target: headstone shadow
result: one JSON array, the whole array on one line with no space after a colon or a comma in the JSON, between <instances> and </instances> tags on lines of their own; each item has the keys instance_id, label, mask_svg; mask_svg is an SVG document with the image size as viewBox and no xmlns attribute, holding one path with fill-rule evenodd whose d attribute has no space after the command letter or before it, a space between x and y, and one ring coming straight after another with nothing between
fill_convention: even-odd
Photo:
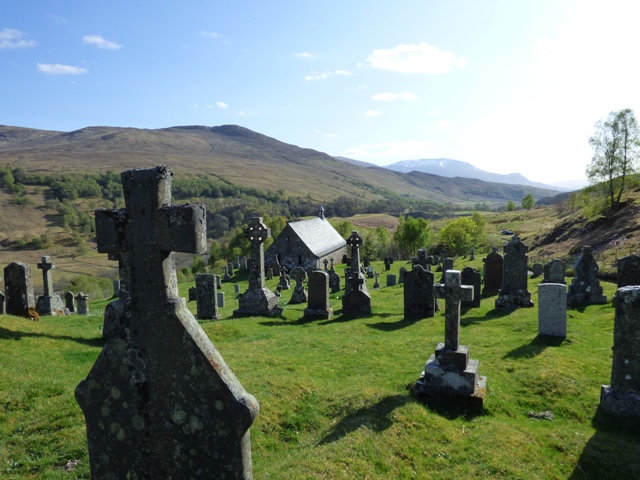
<instances>
[{"instance_id":1,"label":"headstone shadow","mask_svg":"<svg viewBox=\"0 0 640 480\"><path fill-rule=\"evenodd\" d=\"M377 403L373 405L361 408L347 415L335 425L327 435L318 442L318 445L323 445L335 442L364 426L376 432L380 432L385 430L392 426L393 421L390 417L392 412L397 408L400 407L413 400L412 398L406 395L392 395L384 398Z\"/></svg>"},{"instance_id":2,"label":"headstone shadow","mask_svg":"<svg viewBox=\"0 0 640 480\"><path fill-rule=\"evenodd\" d=\"M410 326L423 319L421 318L406 318L406 317L396 322L386 322L370 323L366 324L367 327L376 329L382 331L387 331L387 332L399 330Z\"/></svg>"},{"instance_id":3,"label":"headstone shadow","mask_svg":"<svg viewBox=\"0 0 640 480\"><path fill-rule=\"evenodd\" d=\"M503 359L512 358L510 359L532 358L538 356L548 347L557 347L562 346L563 343L571 343L571 341L564 338L538 335L528 344L516 348L504 355Z\"/></svg>"},{"instance_id":4,"label":"headstone shadow","mask_svg":"<svg viewBox=\"0 0 640 480\"><path fill-rule=\"evenodd\" d=\"M17 341L23 338L27 338L31 337L36 338L47 338L55 340L72 341L89 346L101 348L104 344L104 340L102 336L90 339L82 338L78 338L64 335L60 336L43 334L39 333L25 332L14 331L0 327L0 340L12 340Z\"/></svg>"}]
</instances>

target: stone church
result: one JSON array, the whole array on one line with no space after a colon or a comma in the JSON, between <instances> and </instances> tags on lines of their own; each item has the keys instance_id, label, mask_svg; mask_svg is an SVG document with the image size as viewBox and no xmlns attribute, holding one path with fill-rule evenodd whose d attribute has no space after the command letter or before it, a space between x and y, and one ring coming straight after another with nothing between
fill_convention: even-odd
<instances>
[{"instance_id":1,"label":"stone church","mask_svg":"<svg viewBox=\"0 0 640 480\"><path fill-rule=\"evenodd\" d=\"M343 255L347 252L346 242L325 218L323 207L320 207L317 218L293 222L289 222L267 250L264 255L266 267L275 265L277 259L282 267L289 269L302 267L306 270L317 268L324 268L324 260L334 259L334 263L340 263Z\"/></svg>"}]
</instances>

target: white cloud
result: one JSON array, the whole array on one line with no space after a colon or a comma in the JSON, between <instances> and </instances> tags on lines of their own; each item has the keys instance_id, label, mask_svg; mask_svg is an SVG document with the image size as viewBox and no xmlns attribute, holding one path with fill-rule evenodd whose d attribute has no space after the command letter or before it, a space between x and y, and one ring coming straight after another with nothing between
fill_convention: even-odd
<instances>
[{"instance_id":1,"label":"white cloud","mask_svg":"<svg viewBox=\"0 0 640 480\"><path fill-rule=\"evenodd\" d=\"M225 102L217 101L215 104L217 108L224 109L228 108L228 106Z\"/></svg>"},{"instance_id":2,"label":"white cloud","mask_svg":"<svg viewBox=\"0 0 640 480\"><path fill-rule=\"evenodd\" d=\"M306 58L311 59L316 58L316 56L306 51L304 52L295 53L294 56L300 58Z\"/></svg>"},{"instance_id":3,"label":"white cloud","mask_svg":"<svg viewBox=\"0 0 640 480\"><path fill-rule=\"evenodd\" d=\"M25 34L19 30L13 29L4 29L0 31L0 49L11 49L26 48L34 46L37 44L35 41L25 39Z\"/></svg>"},{"instance_id":4,"label":"white cloud","mask_svg":"<svg viewBox=\"0 0 640 480\"><path fill-rule=\"evenodd\" d=\"M438 144L432 141L412 141L410 142L386 142L374 144L365 144L350 148L339 155L357 159L377 159L390 161L413 158L428 158L433 150Z\"/></svg>"},{"instance_id":5,"label":"white cloud","mask_svg":"<svg viewBox=\"0 0 640 480\"><path fill-rule=\"evenodd\" d=\"M342 75L349 76L354 75L350 72L345 70L335 70L335 74L338 75Z\"/></svg>"},{"instance_id":6,"label":"white cloud","mask_svg":"<svg viewBox=\"0 0 640 480\"><path fill-rule=\"evenodd\" d=\"M66 65L58 64L42 64L38 63L37 67L40 72L50 75L59 75L70 74L74 75L87 73L89 71L84 68Z\"/></svg>"},{"instance_id":7,"label":"white cloud","mask_svg":"<svg viewBox=\"0 0 640 480\"><path fill-rule=\"evenodd\" d=\"M457 57L452 52L440 50L436 47L423 42L422 43L410 45L399 45L392 49L377 49L365 60L372 68L393 71L403 73L426 73L430 74L443 73L448 71L455 67L460 67L467 64L467 60L462 57Z\"/></svg>"},{"instance_id":8,"label":"white cloud","mask_svg":"<svg viewBox=\"0 0 640 480\"><path fill-rule=\"evenodd\" d=\"M372 110L368 110L365 112L365 116L368 117L375 117L380 115L381 113L380 111Z\"/></svg>"},{"instance_id":9,"label":"white cloud","mask_svg":"<svg viewBox=\"0 0 640 480\"><path fill-rule=\"evenodd\" d=\"M305 77L305 81L307 81L326 80L331 74L331 72L313 72L312 74L308 75Z\"/></svg>"},{"instance_id":10,"label":"white cloud","mask_svg":"<svg viewBox=\"0 0 640 480\"><path fill-rule=\"evenodd\" d=\"M372 100L377 101L387 101L398 100L413 101L419 98L415 95L410 93L399 93L385 92L381 93L372 95Z\"/></svg>"},{"instance_id":11,"label":"white cloud","mask_svg":"<svg viewBox=\"0 0 640 480\"><path fill-rule=\"evenodd\" d=\"M239 116L247 116L247 113L243 111L239 111L237 112Z\"/></svg>"},{"instance_id":12,"label":"white cloud","mask_svg":"<svg viewBox=\"0 0 640 480\"><path fill-rule=\"evenodd\" d=\"M91 45L96 47L100 49L104 49L115 50L122 48L122 45L116 42L107 40L103 37L99 35L85 35L82 39L84 45Z\"/></svg>"},{"instance_id":13,"label":"white cloud","mask_svg":"<svg viewBox=\"0 0 640 480\"><path fill-rule=\"evenodd\" d=\"M543 57L550 53L553 47L553 43L552 43L551 39L545 37L540 39L533 45L531 49L531 53L536 57Z\"/></svg>"},{"instance_id":14,"label":"white cloud","mask_svg":"<svg viewBox=\"0 0 640 480\"><path fill-rule=\"evenodd\" d=\"M201 31L200 35L206 37L206 38L215 39L219 38L221 36L216 32Z\"/></svg>"},{"instance_id":15,"label":"white cloud","mask_svg":"<svg viewBox=\"0 0 640 480\"><path fill-rule=\"evenodd\" d=\"M356 90L359 90L357 91L362 90L368 89L368 85L367 84L363 84L358 86L357 85Z\"/></svg>"}]
</instances>

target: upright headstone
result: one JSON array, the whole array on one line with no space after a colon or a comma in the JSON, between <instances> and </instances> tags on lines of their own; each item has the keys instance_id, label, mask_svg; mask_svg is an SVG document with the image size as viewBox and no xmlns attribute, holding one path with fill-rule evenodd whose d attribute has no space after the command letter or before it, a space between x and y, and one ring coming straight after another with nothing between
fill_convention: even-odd
<instances>
[{"instance_id":1,"label":"upright headstone","mask_svg":"<svg viewBox=\"0 0 640 480\"><path fill-rule=\"evenodd\" d=\"M238 284L234 284L234 293L236 294L240 294L240 285Z\"/></svg>"},{"instance_id":2,"label":"upright headstone","mask_svg":"<svg viewBox=\"0 0 640 480\"><path fill-rule=\"evenodd\" d=\"M618 259L618 269L617 278L618 288L635 285L640 285L640 256L634 254Z\"/></svg>"},{"instance_id":3,"label":"upright headstone","mask_svg":"<svg viewBox=\"0 0 640 480\"><path fill-rule=\"evenodd\" d=\"M188 288L188 301L197 301L197 290L195 286Z\"/></svg>"},{"instance_id":4,"label":"upright headstone","mask_svg":"<svg viewBox=\"0 0 640 480\"><path fill-rule=\"evenodd\" d=\"M232 262L228 262L227 267L228 273L230 277L233 277L234 275L234 265Z\"/></svg>"},{"instance_id":5,"label":"upright headstone","mask_svg":"<svg viewBox=\"0 0 640 480\"><path fill-rule=\"evenodd\" d=\"M614 297L615 314L613 348L613 359L610 385L603 385L601 389L600 404L604 411L614 415L640 417L640 338L638 334L640 330L640 285L620 287Z\"/></svg>"},{"instance_id":6,"label":"upright headstone","mask_svg":"<svg viewBox=\"0 0 640 480\"><path fill-rule=\"evenodd\" d=\"M445 272L453 269L454 259L449 257L445 258L443 256L442 263L442 271L441 282L439 283L444 283L445 279Z\"/></svg>"},{"instance_id":7,"label":"upright headstone","mask_svg":"<svg viewBox=\"0 0 640 480\"><path fill-rule=\"evenodd\" d=\"M266 267L266 279L268 280L272 280L274 275L273 273L273 269L272 267L268 267L267 269Z\"/></svg>"},{"instance_id":8,"label":"upright headstone","mask_svg":"<svg viewBox=\"0 0 640 480\"><path fill-rule=\"evenodd\" d=\"M379 289L381 286L379 282L379 274L378 272L374 272L374 279L375 277L373 288L375 289Z\"/></svg>"},{"instance_id":9,"label":"upright headstone","mask_svg":"<svg viewBox=\"0 0 640 480\"><path fill-rule=\"evenodd\" d=\"M281 274L281 266L277 259L276 260L273 266L272 265L273 271L273 276L275 277L279 277Z\"/></svg>"},{"instance_id":10,"label":"upright headstone","mask_svg":"<svg viewBox=\"0 0 640 480\"><path fill-rule=\"evenodd\" d=\"M396 286L397 282L397 276L394 274L387 274L386 279L386 286L388 287L392 286Z\"/></svg>"},{"instance_id":11,"label":"upright headstone","mask_svg":"<svg viewBox=\"0 0 640 480\"><path fill-rule=\"evenodd\" d=\"M329 271L329 276L330 292L333 293L337 293L341 291L341 282L340 277L332 266Z\"/></svg>"},{"instance_id":12,"label":"upright headstone","mask_svg":"<svg viewBox=\"0 0 640 480\"><path fill-rule=\"evenodd\" d=\"M367 268L367 278L373 278L374 276L374 270L375 272L373 265L369 265Z\"/></svg>"},{"instance_id":13,"label":"upright headstone","mask_svg":"<svg viewBox=\"0 0 640 480\"><path fill-rule=\"evenodd\" d=\"M538 287L538 334L542 336L549 336L565 338L567 333L567 325L566 284L540 283Z\"/></svg>"},{"instance_id":14,"label":"upright headstone","mask_svg":"<svg viewBox=\"0 0 640 480\"><path fill-rule=\"evenodd\" d=\"M307 273L302 267L298 267L292 270L291 276L296 282L292 296L289 303L294 304L307 303L307 293L304 288L304 282L307 277Z\"/></svg>"},{"instance_id":15,"label":"upright headstone","mask_svg":"<svg viewBox=\"0 0 640 480\"><path fill-rule=\"evenodd\" d=\"M347 243L351 248L351 271L347 278L347 286L346 291L342 298L342 312L346 314L360 313L367 314L371 314L371 298L367 291L366 280L360 272L359 265L360 267L359 249L363 244L363 239L359 236L357 231L353 230L351 236L347 239Z\"/></svg>"},{"instance_id":16,"label":"upright headstone","mask_svg":"<svg viewBox=\"0 0 640 480\"><path fill-rule=\"evenodd\" d=\"M401 284L405 282L406 275L408 271L407 270L405 267L401 267L399 271L398 279L398 283Z\"/></svg>"},{"instance_id":17,"label":"upright headstone","mask_svg":"<svg viewBox=\"0 0 640 480\"><path fill-rule=\"evenodd\" d=\"M279 285L282 289L283 290L288 290L291 288L290 285L290 278L288 274L287 276L285 269L281 269L281 272Z\"/></svg>"},{"instance_id":18,"label":"upright headstone","mask_svg":"<svg viewBox=\"0 0 640 480\"><path fill-rule=\"evenodd\" d=\"M481 275L478 271L471 267L467 266L468 267L464 267L461 273L461 281L463 285L469 285L473 287L474 294L473 299L469 300L462 299L462 305L467 307L476 308L481 306Z\"/></svg>"},{"instance_id":19,"label":"upright headstone","mask_svg":"<svg viewBox=\"0 0 640 480\"><path fill-rule=\"evenodd\" d=\"M10 315L29 316L29 308L35 309L35 303L31 270L29 266L21 262L13 262L4 268L5 291L6 301L6 313Z\"/></svg>"},{"instance_id":20,"label":"upright headstone","mask_svg":"<svg viewBox=\"0 0 640 480\"><path fill-rule=\"evenodd\" d=\"M65 308L66 308L72 313L76 311L75 302L75 297L72 291L67 291L65 295Z\"/></svg>"},{"instance_id":21,"label":"upright headstone","mask_svg":"<svg viewBox=\"0 0 640 480\"><path fill-rule=\"evenodd\" d=\"M231 281L231 276L229 275L229 271L228 266L223 266L223 273L224 273L223 277L223 281Z\"/></svg>"},{"instance_id":22,"label":"upright headstone","mask_svg":"<svg viewBox=\"0 0 640 480\"><path fill-rule=\"evenodd\" d=\"M589 246L584 246L579 257L574 265L574 278L568 290L567 297L567 305L574 305L603 304L607 302L607 297L603 294L603 290L597 277L599 269L597 263L593 257L591 247Z\"/></svg>"},{"instance_id":23,"label":"upright headstone","mask_svg":"<svg viewBox=\"0 0 640 480\"><path fill-rule=\"evenodd\" d=\"M471 261L475 260L475 251L474 247L471 247L469 260Z\"/></svg>"},{"instance_id":24,"label":"upright headstone","mask_svg":"<svg viewBox=\"0 0 640 480\"><path fill-rule=\"evenodd\" d=\"M216 288L219 289L223 288L222 287L221 280L221 276L219 275L214 275L215 277Z\"/></svg>"},{"instance_id":25,"label":"upright headstone","mask_svg":"<svg viewBox=\"0 0 640 480\"><path fill-rule=\"evenodd\" d=\"M532 278L536 278L542 275L543 275L543 265L539 263L536 263L532 265Z\"/></svg>"},{"instance_id":26,"label":"upright headstone","mask_svg":"<svg viewBox=\"0 0 640 480\"><path fill-rule=\"evenodd\" d=\"M370 266L370 259L368 257L364 257L363 261L363 265L366 269L367 268Z\"/></svg>"},{"instance_id":27,"label":"upright headstone","mask_svg":"<svg viewBox=\"0 0 640 480\"><path fill-rule=\"evenodd\" d=\"M426 270L418 263L411 271L407 271L404 280L404 317L410 319L432 317L435 315L435 301L433 292L434 280L434 276L432 272Z\"/></svg>"},{"instance_id":28,"label":"upright headstone","mask_svg":"<svg viewBox=\"0 0 640 480\"><path fill-rule=\"evenodd\" d=\"M498 293L503 283L503 257L497 251L497 247L494 246L491 253L488 254L484 263L484 285L482 293L485 295L490 296Z\"/></svg>"},{"instance_id":29,"label":"upright headstone","mask_svg":"<svg viewBox=\"0 0 640 480\"><path fill-rule=\"evenodd\" d=\"M389 271L391 267L389 266L392 265L388 262L386 260L384 264L385 270L385 271Z\"/></svg>"},{"instance_id":30,"label":"upright headstone","mask_svg":"<svg viewBox=\"0 0 640 480\"><path fill-rule=\"evenodd\" d=\"M426 249L422 248L418 250L418 256L415 263L421 265L426 271L426 265L428 264L427 259Z\"/></svg>"},{"instance_id":31,"label":"upright headstone","mask_svg":"<svg viewBox=\"0 0 640 480\"><path fill-rule=\"evenodd\" d=\"M120 252L120 278L126 286L119 299L105 308L105 345L89 375L76 389L76 398L85 415L92 478L220 478L247 479L252 477L249 428L259 410L257 401L245 391L179 296L172 251L202 254L206 252L206 212L201 204L179 206L171 205L171 171L166 167L123 171L122 178L126 210L96 210L96 234L99 252Z\"/></svg>"},{"instance_id":32,"label":"upright headstone","mask_svg":"<svg viewBox=\"0 0 640 480\"><path fill-rule=\"evenodd\" d=\"M321 270L315 270L309 275L308 282L308 306L304 311L304 317L328 319L332 317L333 311L331 308L329 300L329 275L325 272Z\"/></svg>"},{"instance_id":33,"label":"upright headstone","mask_svg":"<svg viewBox=\"0 0 640 480\"><path fill-rule=\"evenodd\" d=\"M265 287L264 278L264 241L271 236L270 230L262 221L262 217L253 217L251 222L247 227L245 231L245 237L250 241L251 247L252 268L249 272L249 283L248 290L239 297L239 308L234 311L234 316L273 316L280 315L282 311L278 306L278 299L272 291Z\"/></svg>"},{"instance_id":34,"label":"upright headstone","mask_svg":"<svg viewBox=\"0 0 640 480\"><path fill-rule=\"evenodd\" d=\"M4 293L0 292L0 314L5 314L5 297Z\"/></svg>"},{"instance_id":35,"label":"upright headstone","mask_svg":"<svg viewBox=\"0 0 640 480\"><path fill-rule=\"evenodd\" d=\"M89 296L83 292L79 292L75 298L77 302L77 310L79 315L90 315L89 306Z\"/></svg>"},{"instance_id":36,"label":"upright headstone","mask_svg":"<svg viewBox=\"0 0 640 480\"><path fill-rule=\"evenodd\" d=\"M224 308L226 304L225 303L225 292L219 291L217 293L217 303L219 308Z\"/></svg>"},{"instance_id":37,"label":"upright headstone","mask_svg":"<svg viewBox=\"0 0 640 480\"><path fill-rule=\"evenodd\" d=\"M329 260L325 258L323 261L324 267L324 271L328 271L328 268Z\"/></svg>"},{"instance_id":38,"label":"upright headstone","mask_svg":"<svg viewBox=\"0 0 640 480\"><path fill-rule=\"evenodd\" d=\"M242 256L244 257L240 257L240 262L239 269L243 271L249 270L248 269L248 264L247 266L248 260L246 256Z\"/></svg>"},{"instance_id":39,"label":"upright headstone","mask_svg":"<svg viewBox=\"0 0 640 480\"><path fill-rule=\"evenodd\" d=\"M240 268L240 257L236 255L233 263L232 264L231 275L233 275L233 268L238 269Z\"/></svg>"},{"instance_id":40,"label":"upright headstone","mask_svg":"<svg viewBox=\"0 0 640 480\"><path fill-rule=\"evenodd\" d=\"M543 279L542 283L558 283L565 284L565 265L561 260L557 259L553 259L552 261L544 265L543 270Z\"/></svg>"},{"instance_id":41,"label":"upright headstone","mask_svg":"<svg viewBox=\"0 0 640 480\"><path fill-rule=\"evenodd\" d=\"M439 343L434 353L429 359L420 378L414 388L414 392L419 395L454 395L474 398L482 402L485 395L486 378L478 375L478 360L469 359L469 348L465 345L460 345L459 340L460 316L460 303L463 299L470 300L473 296L473 287L461 285L461 273L456 270L450 270L445 273L445 284L434 285L434 295L445 299L445 343Z\"/></svg>"},{"instance_id":42,"label":"upright headstone","mask_svg":"<svg viewBox=\"0 0 640 480\"><path fill-rule=\"evenodd\" d=\"M499 292L499 295L495 302L495 308L501 310L506 310L524 307L529 308L534 305L531 299L531 295L528 289L528 273L527 268L528 258L527 254L528 248L521 240L519 236L513 236L509 243L505 247L505 254L504 258L502 287Z\"/></svg>"},{"instance_id":43,"label":"upright headstone","mask_svg":"<svg viewBox=\"0 0 640 480\"><path fill-rule=\"evenodd\" d=\"M112 283L113 287L113 298L118 298L120 295L120 280L116 279L113 279Z\"/></svg>"},{"instance_id":44,"label":"upright headstone","mask_svg":"<svg viewBox=\"0 0 640 480\"><path fill-rule=\"evenodd\" d=\"M41 262L36 265L43 271L43 276L44 294L38 297L36 304L36 310L39 315L54 315L64 308L64 303L60 296L53 293L53 286L51 270L55 269L55 265L51 261L49 256L41 256Z\"/></svg>"},{"instance_id":45,"label":"upright headstone","mask_svg":"<svg viewBox=\"0 0 640 480\"><path fill-rule=\"evenodd\" d=\"M195 276L196 299L197 319L219 319L222 317L218 314L217 297L217 289L214 274L199 274Z\"/></svg>"}]
</instances>

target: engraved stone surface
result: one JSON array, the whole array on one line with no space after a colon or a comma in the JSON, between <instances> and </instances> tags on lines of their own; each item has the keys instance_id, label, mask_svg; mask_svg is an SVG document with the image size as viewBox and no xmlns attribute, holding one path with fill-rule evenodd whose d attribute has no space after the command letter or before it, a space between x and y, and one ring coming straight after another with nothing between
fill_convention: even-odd
<instances>
[{"instance_id":1,"label":"engraved stone surface","mask_svg":"<svg viewBox=\"0 0 640 480\"><path fill-rule=\"evenodd\" d=\"M567 305L574 305L603 304L607 302L607 297L603 294L603 290L597 277L599 268L592 254L592 250L590 246L584 246L578 259L574 265L574 278L569 287L567 295Z\"/></svg>"},{"instance_id":2,"label":"engraved stone surface","mask_svg":"<svg viewBox=\"0 0 640 480\"><path fill-rule=\"evenodd\" d=\"M492 247L492 252L487 255L484 264L484 285L482 293L489 296L497 294L502 286L503 282L503 263L504 261L503 256L498 253L496 247Z\"/></svg>"},{"instance_id":3,"label":"engraved stone surface","mask_svg":"<svg viewBox=\"0 0 640 480\"><path fill-rule=\"evenodd\" d=\"M342 298L342 312L346 314L353 314L357 313L364 314L371 314L371 298L367 290L366 284L366 280L360 271L360 264L359 249L363 244L363 239L359 236L357 231L353 230L351 235L347 240L347 244L351 249L351 270L346 279L346 291Z\"/></svg>"},{"instance_id":4,"label":"engraved stone surface","mask_svg":"<svg viewBox=\"0 0 640 480\"><path fill-rule=\"evenodd\" d=\"M543 279L542 283L560 283L565 284L565 264L561 260L557 259L553 259L552 261L544 265L543 270Z\"/></svg>"},{"instance_id":5,"label":"engraved stone surface","mask_svg":"<svg viewBox=\"0 0 640 480\"><path fill-rule=\"evenodd\" d=\"M433 292L434 280L434 276L432 272L426 270L418 263L411 271L407 271L405 275L404 288L404 318L420 318L433 317L435 314L435 301Z\"/></svg>"},{"instance_id":6,"label":"engraved stone surface","mask_svg":"<svg viewBox=\"0 0 640 480\"><path fill-rule=\"evenodd\" d=\"M307 293L304 287L304 282L307 277L307 273L302 267L297 267L292 271L291 276L296 282L292 296L289 302L291 304L298 304L307 302Z\"/></svg>"},{"instance_id":7,"label":"engraved stone surface","mask_svg":"<svg viewBox=\"0 0 640 480\"><path fill-rule=\"evenodd\" d=\"M567 331L566 284L542 283L538 287L538 334L542 336L566 337Z\"/></svg>"},{"instance_id":8,"label":"engraved stone surface","mask_svg":"<svg viewBox=\"0 0 640 480\"><path fill-rule=\"evenodd\" d=\"M315 270L309 275L308 282L308 306L304 312L304 317L328 319L332 317L333 311L330 305L329 296L329 274L321 270Z\"/></svg>"},{"instance_id":9,"label":"engraved stone surface","mask_svg":"<svg viewBox=\"0 0 640 480\"><path fill-rule=\"evenodd\" d=\"M76 297L77 305L77 310L79 315L90 315L89 306L89 296L83 292L79 292Z\"/></svg>"},{"instance_id":10,"label":"engraved stone surface","mask_svg":"<svg viewBox=\"0 0 640 480\"><path fill-rule=\"evenodd\" d=\"M468 266L464 267L461 273L461 281L463 285L470 285L473 287L474 291L473 299L469 300L463 299L462 302L462 306L476 308L481 306L481 274L473 268Z\"/></svg>"},{"instance_id":11,"label":"engraved stone surface","mask_svg":"<svg viewBox=\"0 0 640 480\"><path fill-rule=\"evenodd\" d=\"M634 285L640 285L640 256L636 255L629 255L618 260L618 267L617 280L618 288Z\"/></svg>"},{"instance_id":12,"label":"engraved stone surface","mask_svg":"<svg viewBox=\"0 0 640 480\"><path fill-rule=\"evenodd\" d=\"M199 274L195 276L196 290L196 297L197 319L219 319L222 317L218 314L217 295L217 288L214 274Z\"/></svg>"},{"instance_id":13,"label":"engraved stone surface","mask_svg":"<svg viewBox=\"0 0 640 480\"><path fill-rule=\"evenodd\" d=\"M521 240L519 236L513 236L509 243L505 246L505 250L503 269L502 287L499 292L499 295L495 302L495 309L507 310L519 308L529 308L535 306L531 300L531 295L528 289L528 275L527 271L528 255L527 257L528 247Z\"/></svg>"},{"instance_id":14,"label":"engraved stone surface","mask_svg":"<svg viewBox=\"0 0 640 480\"><path fill-rule=\"evenodd\" d=\"M33 289L33 285L30 267L26 264L19 262L13 262L4 268L5 291L6 301L6 313L10 315L27 316L29 308L35 308L35 301Z\"/></svg>"}]
</instances>

